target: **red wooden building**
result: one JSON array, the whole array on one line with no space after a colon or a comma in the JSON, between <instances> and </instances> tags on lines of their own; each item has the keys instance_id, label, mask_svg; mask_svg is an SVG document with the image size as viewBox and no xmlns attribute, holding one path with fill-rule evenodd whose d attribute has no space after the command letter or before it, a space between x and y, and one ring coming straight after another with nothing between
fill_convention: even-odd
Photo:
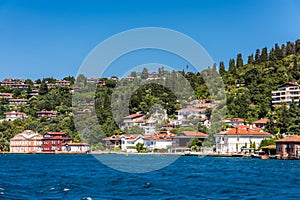
<instances>
[{"instance_id":1,"label":"red wooden building","mask_svg":"<svg viewBox=\"0 0 300 200\"><path fill-rule=\"evenodd\" d=\"M47 152L51 153L50 152L62 151L62 147L65 143L69 143L71 142L71 138L69 138L67 133L65 132L49 132L45 133L43 138L42 141L42 151L47 153Z\"/></svg>"}]
</instances>

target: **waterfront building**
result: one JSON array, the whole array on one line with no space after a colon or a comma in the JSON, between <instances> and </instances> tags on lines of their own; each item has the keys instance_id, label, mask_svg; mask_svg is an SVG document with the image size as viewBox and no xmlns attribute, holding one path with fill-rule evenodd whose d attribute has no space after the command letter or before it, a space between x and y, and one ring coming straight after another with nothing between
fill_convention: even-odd
<instances>
[{"instance_id":1,"label":"waterfront building","mask_svg":"<svg viewBox=\"0 0 300 200\"><path fill-rule=\"evenodd\" d=\"M46 132L42 140L42 151L48 153L60 151L64 150L63 149L63 145L68 144L66 143L71 143L71 138L69 138L67 133L65 132Z\"/></svg>"},{"instance_id":2,"label":"waterfront building","mask_svg":"<svg viewBox=\"0 0 300 200\"><path fill-rule=\"evenodd\" d=\"M288 106L293 100L298 103L299 102L300 94L300 85L296 82L287 82L279 87L277 90L273 91L272 92L272 105L274 106L278 106L282 104L282 103L286 103Z\"/></svg>"},{"instance_id":3,"label":"waterfront building","mask_svg":"<svg viewBox=\"0 0 300 200\"><path fill-rule=\"evenodd\" d=\"M299 159L300 157L300 136L291 136L289 137L288 137L278 140L275 141L276 145L276 152L277 158L282 159Z\"/></svg>"},{"instance_id":4,"label":"waterfront building","mask_svg":"<svg viewBox=\"0 0 300 200\"><path fill-rule=\"evenodd\" d=\"M76 153L88 153L90 150L90 148L89 144L85 143L65 143L67 144L63 144L62 149L63 152Z\"/></svg>"},{"instance_id":5,"label":"waterfront building","mask_svg":"<svg viewBox=\"0 0 300 200\"><path fill-rule=\"evenodd\" d=\"M41 152L42 150L42 140L43 136L30 130L25 130L25 131L21 133L14 136L10 141L10 152L13 153L34 153Z\"/></svg>"},{"instance_id":6,"label":"waterfront building","mask_svg":"<svg viewBox=\"0 0 300 200\"><path fill-rule=\"evenodd\" d=\"M216 151L220 153L226 153L241 152L243 147L244 148L246 149L249 148L251 143L254 144L256 148L260 146L261 141L264 139L268 139L272 137L271 133L264 132L259 128L250 126L242 125L243 126L238 126L234 128L230 128L217 134L215 134L216 147Z\"/></svg>"},{"instance_id":7,"label":"waterfront building","mask_svg":"<svg viewBox=\"0 0 300 200\"><path fill-rule=\"evenodd\" d=\"M105 146L108 151L108 149L112 149L116 148L121 147L121 135L112 135L114 136L107 137L102 140L105 142Z\"/></svg>"},{"instance_id":8,"label":"waterfront building","mask_svg":"<svg viewBox=\"0 0 300 200\"><path fill-rule=\"evenodd\" d=\"M143 145L144 141L143 136L139 134L123 134L121 137L121 148L123 151L132 152L137 152L136 147L136 146L138 143L142 143Z\"/></svg>"},{"instance_id":9,"label":"waterfront building","mask_svg":"<svg viewBox=\"0 0 300 200\"><path fill-rule=\"evenodd\" d=\"M194 138L197 138L203 141L208 137L208 135L204 133L195 131L185 131L178 133L176 136L172 137L172 148L187 148L191 145L190 144Z\"/></svg>"},{"instance_id":10,"label":"waterfront building","mask_svg":"<svg viewBox=\"0 0 300 200\"><path fill-rule=\"evenodd\" d=\"M156 133L151 136L147 137L144 138L144 142L145 146L148 151L158 150L169 149L172 147L172 138L174 135L175 134L161 133Z\"/></svg>"}]
</instances>

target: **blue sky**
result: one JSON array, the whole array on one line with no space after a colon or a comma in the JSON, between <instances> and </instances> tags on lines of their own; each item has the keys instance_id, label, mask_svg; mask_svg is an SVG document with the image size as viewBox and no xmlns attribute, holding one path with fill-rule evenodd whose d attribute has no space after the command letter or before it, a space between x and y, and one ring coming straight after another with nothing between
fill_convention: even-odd
<instances>
[{"instance_id":1,"label":"blue sky","mask_svg":"<svg viewBox=\"0 0 300 200\"><path fill-rule=\"evenodd\" d=\"M0 0L0 80L6 77L29 78L33 79L47 77L62 78L69 75L75 75L84 59L95 46L112 35L130 29L142 27L162 27L176 30L193 38L205 48L215 62L225 61L226 66L230 58L235 58L238 53L242 52L245 62L248 55L254 52L258 48L266 47L270 48L276 43L280 44L300 38L300 1L256 0L236 0L232 1L196 0L163 0L124 1L119 0L103 1L95 1L89 0L85 1L43 0ZM170 57L144 52L144 56L138 55L133 59L121 59L112 66L110 73L120 76L129 68L136 65L150 62L157 63L162 62L181 69L185 66L185 62Z\"/></svg>"}]
</instances>

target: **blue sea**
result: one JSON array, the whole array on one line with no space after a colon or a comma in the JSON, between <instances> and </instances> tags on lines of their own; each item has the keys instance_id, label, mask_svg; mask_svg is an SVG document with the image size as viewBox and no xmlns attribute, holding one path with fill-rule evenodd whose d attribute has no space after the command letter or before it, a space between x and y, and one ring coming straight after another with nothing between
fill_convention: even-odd
<instances>
[{"instance_id":1,"label":"blue sea","mask_svg":"<svg viewBox=\"0 0 300 200\"><path fill-rule=\"evenodd\" d=\"M244 158L197 157L180 157L164 168L143 173L130 173L113 169L103 164L105 160L116 161L120 165L127 163L136 163L132 166L142 163L147 163L147 159L159 162L170 159L170 156L145 155L92 155L24 155L2 154L0 158L0 199L99 199L149 199L153 200L160 199L166 200L177 199L300 199L300 160L267 160Z\"/></svg>"}]
</instances>

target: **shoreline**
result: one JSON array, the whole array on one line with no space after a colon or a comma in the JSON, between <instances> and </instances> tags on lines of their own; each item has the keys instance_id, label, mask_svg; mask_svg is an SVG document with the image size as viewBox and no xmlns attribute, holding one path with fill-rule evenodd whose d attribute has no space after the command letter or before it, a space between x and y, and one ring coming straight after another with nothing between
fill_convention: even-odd
<instances>
[{"instance_id":1,"label":"shoreline","mask_svg":"<svg viewBox=\"0 0 300 200\"><path fill-rule=\"evenodd\" d=\"M54 154L59 155L57 154L70 155L80 155L84 154L97 155L110 155L108 154L117 155L123 155L127 156L132 155L147 155L152 156L150 155L159 156L191 156L206 157L204 156L213 157L222 157L224 158L229 157L238 158L236 157L243 158L249 158L264 159L260 157L252 157L251 155L247 154L228 154L210 153L206 153L208 154L198 152L180 153L156 153L152 152L146 153L126 152L116 152L102 151L98 151L96 152L40 152L22 153L2 152L0 152L0 155L10 154L21 155L25 155L38 154L42 155L43 154L45 155L50 154ZM278 158L277 156L273 155L268 158L268 159L287 160L300 160L300 159L292 158Z\"/></svg>"}]
</instances>

